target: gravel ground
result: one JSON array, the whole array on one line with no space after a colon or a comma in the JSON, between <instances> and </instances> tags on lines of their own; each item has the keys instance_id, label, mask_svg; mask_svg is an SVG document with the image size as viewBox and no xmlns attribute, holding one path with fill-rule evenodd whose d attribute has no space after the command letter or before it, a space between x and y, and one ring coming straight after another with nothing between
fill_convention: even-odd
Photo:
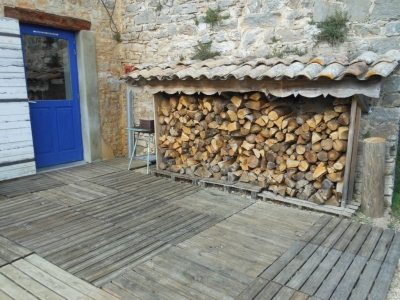
<instances>
[{"instance_id":1,"label":"gravel ground","mask_svg":"<svg viewBox=\"0 0 400 300\"><path fill-rule=\"evenodd\" d=\"M400 267L399 269L400 264L399 263L397 268L392 282L386 299L389 300L396 300L400 299Z\"/></svg>"}]
</instances>

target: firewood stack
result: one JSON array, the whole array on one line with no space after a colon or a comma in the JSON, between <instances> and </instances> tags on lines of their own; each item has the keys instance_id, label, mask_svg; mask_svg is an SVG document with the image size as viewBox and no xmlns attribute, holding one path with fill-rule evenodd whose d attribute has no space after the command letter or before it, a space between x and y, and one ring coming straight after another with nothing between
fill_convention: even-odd
<instances>
[{"instance_id":1,"label":"firewood stack","mask_svg":"<svg viewBox=\"0 0 400 300\"><path fill-rule=\"evenodd\" d=\"M230 95L224 94L220 96L172 96L168 99L163 99L157 109L159 126L158 148L162 158L158 165L160 169L193 176L256 183L277 194L314 202L320 204L339 205L343 186L343 177L345 164L350 115L350 99L335 99L332 107L320 112L310 112L300 113L293 110L293 100L269 101L260 93Z\"/></svg>"}]
</instances>

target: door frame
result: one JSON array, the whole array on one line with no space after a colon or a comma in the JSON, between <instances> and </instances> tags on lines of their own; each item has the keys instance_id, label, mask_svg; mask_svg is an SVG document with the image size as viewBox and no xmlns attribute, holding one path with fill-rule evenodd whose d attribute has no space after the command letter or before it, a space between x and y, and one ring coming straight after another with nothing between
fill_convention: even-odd
<instances>
[{"instance_id":1,"label":"door frame","mask_svg":"<svg viewBox=\"0 0 400 300\"><path fill-rule=\"evenodd\" d=\"M50 166L54 166L83 160L82 128L81 123L79 84L79 78L77 62L76 43L76 37L74 32L72 31L33 24L20 23L21 43L24 35L28 35L42 37L47 37L66 40L68 44L69 74L69 79L71 92L71 96L65 99L55 100L44 100L30 101L29 105L30 107L31 121L32 123L32 110L42 107L49 107L51 110L63 107L72 107L71 131L69 132L73 133L73 142L76 146L72 151L61 151L59 142L61 137L61 133L57 128L58 118L55 112L51 113L51 121L52 135L54 154L46 154L35 156L36 166L38 168ZM24 43L22 43L24 62L24 66L26 60L24 47ZM38 140L33 140L34 148L39 146ZM26 74L26 68L24 68ZM35 147L35 142L37 143Z\"/></svg>"}]
</instances>

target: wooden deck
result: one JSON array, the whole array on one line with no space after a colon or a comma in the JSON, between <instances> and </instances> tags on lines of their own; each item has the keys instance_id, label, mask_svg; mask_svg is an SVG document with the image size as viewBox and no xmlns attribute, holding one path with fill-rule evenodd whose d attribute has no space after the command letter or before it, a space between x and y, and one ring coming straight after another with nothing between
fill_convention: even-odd
<instances>
[{"instance_id":1,"label":"wooden deck","mask_svg":"<svg viewBox=\"0 0 400 300\"><path fill-rule=\"evenodd\" d=\"M379 228L374 228L345 220L324 216L284 254L272 264L239 295L238 299L284 299L282 295L285 295L286 299L305 299L312 295L314 299L372 299L376 300L385 299L400 257L400 235L391 230L383 230Z\"/></svg>"},{"instance_id":2,"label":"wooden deck","mask_svg":"<svg viewBox=\"0 0 400 300\"><path fill-rule=\"evenodd\" d=\"M44 295L60 295L61 291L51 285L54 280L60 284L76 290L73 299L107 299L108 294L123 299L253 299L249 295L263 299L291 299L307 299L314 295L322 299L344 295L336 290L348 290L353 281L353 291L360 289L359 282L371 285L370 293L386 294L400 251L399 238L392 231L383 231L336 218L324 217L318 213L285 207L211 189L126 170L128 159L119 159L65 169L0 183L0 299L22 299L14 292L22 290L39 299ZM78 290L71 282L81 282L87 289ZM279 268L275 276L267 275ZM43 278L34 275L47 273ZM64 281L57 277L62 274Z\"/></svg>"}]
</instances>

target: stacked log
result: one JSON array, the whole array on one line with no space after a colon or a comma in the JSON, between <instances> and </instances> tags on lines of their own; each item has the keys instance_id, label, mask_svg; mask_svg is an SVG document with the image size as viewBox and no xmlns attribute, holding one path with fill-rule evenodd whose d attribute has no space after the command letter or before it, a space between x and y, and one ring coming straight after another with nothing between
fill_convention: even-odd
<instances>
[{"instance_id":1,"label":"stacked log","mask_svg":"<svg viewBox=\"0 0 400 300\"><path fill-rule=\"evenodd\" d=\"M256 183L281 196L288 196L321 204L339 205L342 191L350 116L350 99L336 99L331 107L321 112L298 112L293 109L293 100L282 99L272 102L268 101L262 93L211 96L200 95L196 96L181 95L163 99L157 108L159 127L158 148L162 158L158 165L159 169L195 176L233 181Z\"/></svg>"}]
</instances>

